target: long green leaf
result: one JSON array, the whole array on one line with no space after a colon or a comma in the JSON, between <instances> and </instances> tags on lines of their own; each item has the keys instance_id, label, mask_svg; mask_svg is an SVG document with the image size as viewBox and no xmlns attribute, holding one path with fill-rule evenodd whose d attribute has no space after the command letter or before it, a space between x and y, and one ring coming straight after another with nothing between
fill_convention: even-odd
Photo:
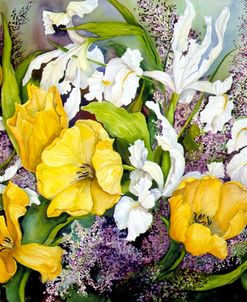
<instances>
[{"instance_id":1,"label":"long green leaf","mask_svg":"<svg viewBox=\"0 0 247 302\"><path fill-rule=\"evenodd\" d=\"M140 26L136 25L134 25L122 22L91 22L93 23L88 23L82 24L78 26L67 28L67 30L85 30L90 32L96 35L101 39L107 39L118 36L143 35L143 30Z\"/></svg>"},{"instance_id":2,"label":"long green leaf","mask_svg":"<svg viewBox=\"0 0 247 302\"><path fill-rule=\"evenodd\" d=\"M21 103L18 86L15 75L14 69L11 63L11 59L12 43L7 22L3 14L1 14L2 18L4 36L3 43L2 67L3 69L3 80L1 94L1 101L3 121L6 129L13 145L16 150L18 150L17 144L15 140L10 132L6 123L7 119L13 116L15 112L15 103Z\"/></svg>"},{"instance_id":3,"label":"long green leaf","mask_svg":"<svg viewBox=\"0 0 247 302\"><path fill-rule=\"evenodd\" d=\"M122 108L119 108L108 102L104 102L100 103L96 102L93 102L88 105L82 109L91 113L95 114L97 120L103 124L105 128L111 136L121 139L122 143L123 141L127 144L133 144L136 140L141 139L145 142L145 146L149 151L149 157L152 157L152 151L151 151L149 134L145 118L143 114L139 112L137 113L130 113L126 110Z\"/></svg>"},{"instance_id":4,"label":"long green leaf","mask_svg":"<svg viewBox=\"0 0 247 302\"><path fill-rule=\"evenodd\" d=\"M114 0L108 0L108 2L112 4L119 12L125 20L127 23L135 25L138 24L136 20L135 19L134 15L129 11L129 9L118 1Z\"/></svg>"}]
</instances>

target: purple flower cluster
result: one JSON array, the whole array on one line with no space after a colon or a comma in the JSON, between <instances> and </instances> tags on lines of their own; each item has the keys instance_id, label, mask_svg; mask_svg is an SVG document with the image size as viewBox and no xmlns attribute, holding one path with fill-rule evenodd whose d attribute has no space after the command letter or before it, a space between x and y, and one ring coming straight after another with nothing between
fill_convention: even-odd
<instances>
[{"instance_id":1,"label":"purple flower cluster","mask_svg":"<svg viewBox=\"0 0 247 302\"><path fill-rule=\"evenodd\" d=\"M1 164L9 158L13 150L11 143L8 137L6 132L4 131L0 131L0 164Z\"/></svg>"},{"instance_id":2,"label":"purple flower cluster","mask_svg":"<svg viewBox=\"0 0 247 302\"><path fill-rule=\"evenodd\" d=\"M160 220L158 215L155 215L153 227L147 233L134 243L126 241L126 232L118 230L111 218L97 218L90 229L85 229L77 221L72 228L72 232L68 235L64 235L64 246L67 252L64 257L64 268L61 275L54 281L47 284L47 292L50 296L48 301L52 301L52 297L60 296L64 297L72 287L76 285L78 293L85 294L89 291L95 291L98 293L110 294L114 286L120 282L126 280L138 272L144 267L157 261L164 256L169 245L169 239L164 223Z\"/></svg>"}]
</instances>

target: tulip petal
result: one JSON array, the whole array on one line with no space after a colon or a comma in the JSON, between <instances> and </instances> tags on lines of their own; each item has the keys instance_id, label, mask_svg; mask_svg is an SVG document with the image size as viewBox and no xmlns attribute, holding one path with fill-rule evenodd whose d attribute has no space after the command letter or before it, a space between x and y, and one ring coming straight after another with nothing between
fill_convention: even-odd
<instances>
[{"instance_id":1,"label":"tulip petal","mask_svg":"<svg viewBox=\"0 0 247 302\"><path fill-rule=\"evenodd\" d=\"M47 210L47 217L56 217L60 215L65 212L72 216L81 216L86 215L92 211L93 206L93 202L91 190L91 180L85 179L70 186L57 195L55 197L51 202Z\"/></svg>"},{"instance_id":2,"label":"tulip petal","mask_svg":"<svg viewBox=\"0 0 247 302\"><path fill-rule=\"evenodd\" d=\"M97 144L95 152L92 158L93 167L94 167L97 179L99 184L104 191L110 194L121 194L121 184L120 184L123 172L122 164L121 162L121 158L119 154L113 150L112 145L114 141L109 139L101 141Z\"/></svg>"},{"instance_id":3,"label":"tulip petal","mask_svg":"<svg viewBox=\"0 0 247 302\"><path fill-rule=\"evenodd\" d=\"M93 206L92 213L98 215L103 215L106 210L111 208L117 203L121 196L120 194L110 194L106 192L101 188L96 180L95 179L92 183L91 187L91 191L93 202Z\"/></svg>"},{"instance_id":4,"label":"tulip petal","mask_svg":"<svg viewBox=\"0 0 247 302\"><path fill-rule=\"evenodd\" d=\"M225 236L226 238L230 238L235 236L241 232L247 223L247 191L245 187L239 183L235 182L229 182L222 185L220 202L218 210L213 218L214 226L215 228L220 234Z\"/></svg>"},{"instance_id":5,"label":"tulip petal","mask_svg":"<svg viewBox=\"0 0 247 302\"><path fill-rule=\"evenodd\" d=\"M185 247L188 252L190 252L193 256L197 256L209 253L221 259L225 259L227 255L227 245L226 241L222 238L216 235L211 235L211 233L210 229L203 225L202 224L194 223L188 229L186 235Z\"/></svg>"},{"instance_id":6,"label":"tulip petal","mask_svg":"<svg viewBox=\"0 0 247 302\"><path fill-rule=\"evenodd\" d=\"M176 240L180 242L185 242L186 238L186 233L191 222L192 217L192 213L191 208L189 203L183 201L183 199L181 195L177 195L170 198L169 201L171 214L170 219L170 229L169 233L172 239Z\"/></svg>"},{"instance_id":7,"label":"tulip petal","mask_svg":"<svg viewBox=\"0 0 247 302\"><path fill-rule=\"evenodd\" d=\"M61 272L62 268L61 263L63 251L60 247L50 247L42 245L35 243L29 243L31 244L21 245L16 248L14 252L14 256L17 261L25 266L37 271L41 273L42 278L42 282L47 282L45 281L51 280L57 277Z\"/></svg>"},{"instance_id":8,"label":"tulip petal","mask_svg":"<svg viewBox=\"0 0 247 302\"><path fill-rule=\"evenodd\" d=\"M15 260L13 258L12 252L7 251L5 252L1 252L0 257L0 284L5 283L11 279L15 274L17 269L17 265Z\"/></svg>"}]
</instances>

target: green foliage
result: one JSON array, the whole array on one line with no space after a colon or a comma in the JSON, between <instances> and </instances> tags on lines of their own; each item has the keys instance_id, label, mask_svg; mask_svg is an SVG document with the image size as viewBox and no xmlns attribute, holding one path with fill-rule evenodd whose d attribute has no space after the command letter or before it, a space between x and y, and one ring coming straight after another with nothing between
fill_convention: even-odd
<instances>
[{"instance_id":1,"label":"green foliage","mask_svg":"<svg viewBox=\"0 0 247 302\"><path fill-rule=\"evenodd\" d=\"M98 296L92 294L85 296L80 295L74 292L70 297L65 300L68 302L110 302L110 300L102 297Z\"/></svg>"},{"instance_id":2,"label":"green foliage","mask_svg":"<svg viewBox=\"0 0 247 302\"><path fill-rule=\"evenodd\" d=\"M125 20L127 23L135 25L136 24L138 24L135 19L135 18L131 12L129 11L130 10L118 1L114 0L108 0L108 2L112 4L119 12Z\"/></svg>"},{"instance_id":3,"label":"green foliage","mask_svg":"<svg viewBox=\"0 0 247 302\"><path fill-rule=\"evenodd\" d=\"M11 63L11 59L12 43L7 22L3 14L2 13L3 31L4 32L3 47L2 60L3 78L1 94L1 98L2 114L4 124L10 139L16 151L18 151L18 146L14 138L8 128L6 121L14 115L15 111L15 104L21 102L19 95L19 90L16 78L14 69Z\"/></svg>"},{"instance_id":4,"label":"green foliage","mask_svg":"<svg viewBox=\"0 0 247 302\"><path fill-rule=\"evenodd\" d=\"M2 286L5 288L6 292L7 301L10 302L21 302L19 292L19 290L21 282L24 272L24 267L18 265L18 270L14 277L7 283Z\"/></svg>"},{"instance_id":5,"label":"green foliage","mask_svg":"<svg viewBox=\"0 0 247 302\"><path fill-rule=\"evenodd\" d=\"M152 153L150 145L150 140L145 118L143 114L139 112L137 113L128 113L125 109L116 107L112 104L108 102L103 102L101 103L97 102L93 102L83 108L83 110L88 111L93 114L95 114L97 120L103 124L105 128L111 136L120 139L122 144L125 144L125 149L130 145L128 144L133 144L136 140L140 139L144 141L145 145L149 152L149 158L152 157Z\"/></svg>"},{"instance_id":6,"label":"green foliage","mask_svg":"<svg viewBox=\"0 0 247 302\"><path fill-rule=\"evenodd\" d=\"M193 151L198 149L199 145L200 144L196 143L195 139L199 136L201 132L199 126L195 124L192 124L188 130L183 140L183 145L186 151Z\"/></svg>"}]
</instances>

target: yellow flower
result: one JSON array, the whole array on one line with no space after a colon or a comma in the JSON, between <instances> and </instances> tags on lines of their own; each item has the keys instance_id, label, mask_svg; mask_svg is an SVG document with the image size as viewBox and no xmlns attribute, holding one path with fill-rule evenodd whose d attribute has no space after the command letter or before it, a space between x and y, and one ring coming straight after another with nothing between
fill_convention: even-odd
<instances>
[{"instance_id":1,"label":"yellow flower","mask_svg":"<svg viewBox=\"0 0 247 302\"><path fill-rule=\"evenodd\" d=\"M9 128L17 142L19 147L21 160L24 167L30 171L35 172L37 166L41 161L41 154L45 147L47 147L55 138L59 136L62 130L67 127L68 123L67 115L64 110L60 96L56 88L52 86L47 92L33 85L28 85L28 93L29 99L24 105L16 104L16 110L14 116L8 119L7 123Z\"/></svg>"},{"instance_id":2,"label":"yellow flower","mask_svg":"<svg viewBox=\"0 0 247 302\"><path fill-rule=\"evenodd\" d=\"M48 199L52 199L47 212L48 217L52 217L59 216L63 211L73 216L81 216L90 213L101 215L115 204L119 200L121 192L121 185L120 183L123 171L120 155L114 151L112 146L113 140L109 138L107 133L99 123L91 120L78 120L73 128L63 130L60 137L44 150L42 154L42 162L37 168L36 174L38 181L38 189L40 193Z\"/></svg>"},{"instance_id":3,"label":"yellow flower","mask_svg":"<svg viewBox=\"0 0 247 302\"><path fill-rule=\"evenodd\" d=\"M244 186L237 182L229 182L223 183L219 180L213 177L208 176L201 179L185 179L180 185L169 200L170 204L171 214L170 234L171 238L184 244L187 251L193 255L198 256L206 253L210 253L221 259L227 258L227 245L226 240L237 235L243 230L247 223L247 191Z\"/></svg>"},{"instance_id":4,"label":"yellow flower","mask_svg":"<svg viewBox=\"0 0 247 302\"><path fill-rule=\"evenodd\" d=\"M22 236L21 230L18 219L26 213L26 207L29 201L26 193L17 186L10 182L3 193L3 205L5 216L1 215L0 218L0 283L4 283L6 282L15 275L17 267L16 260L23 265L40 272L42 277L42 281L45 282L58 276L61 271L61 258L64 251L59 247L50 247L35 243L21 244Z\"/></svg>"}]
</instances>

